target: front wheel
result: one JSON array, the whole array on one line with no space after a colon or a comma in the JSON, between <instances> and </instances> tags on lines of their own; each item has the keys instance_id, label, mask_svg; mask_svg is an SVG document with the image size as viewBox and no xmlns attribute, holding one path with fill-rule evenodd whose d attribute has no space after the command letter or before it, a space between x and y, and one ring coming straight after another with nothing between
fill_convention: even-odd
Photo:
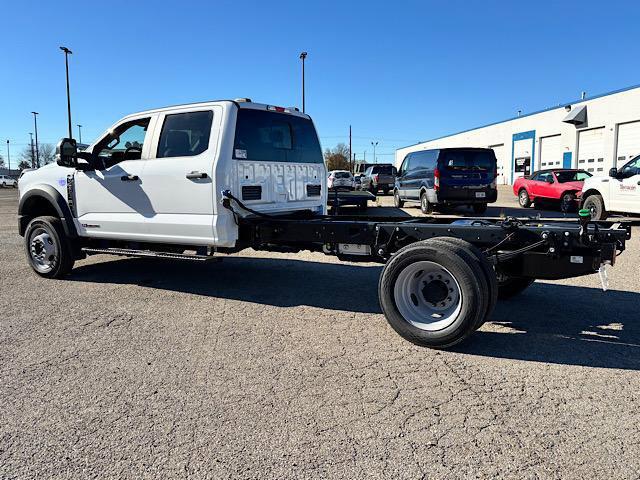
<instances>
[{"instance_id":1,"label":"front wheel","mask_svg":"<svg viewBox=\"0 0 640 480\"><path fill-rule=\"evenodd\" d=\"M403 208L404 204L404 202L400 197L399 192L398 190L394 190L394 206L397 208Z\"/></svg>"},{"instance_id":2,"label":"front wheel","mask_svg":"<svg viewBox=\"0 0 640 480\"><path fill-rule=\"evenodd\" d=\"M608 212L606 211L603 199L600 195L591 195L584 201L583 208L588 209L590 213L592 220L605 220L608 216Z\"/></svg>"},{"instance_id":3,"label":"front wheel","mask_svg":"<svg viewBox=\"0 0 640 480\"><path fill-rule=\"evenodd\" d=\"M71 243L64 232L60 219L49 216L41 216L31 220L27 227L24 238L27 257L32 269L39 275L46 278L60 278L69 273L73 267L75 261Z\"/></svg>"},{"instance_id":4,"label":"front wheel","mask_svg":"<svg viewBox=\"0 0 640 480\"><path fill-rule=\"evenodd\" d=\"M519 191L518 196L518 200L521 207L526 208L530 207L532 202L531 201L528 193L526 189L525 190L524 188Z\"/></svg>"},{"instance_id":5,"label":"front wheel","mask_svg":"<svg viewBox=\"0 0 640 480\"><path fill-rule=\"evenodd\" d=\"M447 245L433 239L408 245L397 252L384 267L379 284L379 297L381 307L391 327L405 339L417 345L435 348L445 348L459 343L472 333L482 322L487 312L488 301L486 287L486 283L478 266L471 260L469 255L462 254L458 245Z\"/></svg>"}]
</instances>

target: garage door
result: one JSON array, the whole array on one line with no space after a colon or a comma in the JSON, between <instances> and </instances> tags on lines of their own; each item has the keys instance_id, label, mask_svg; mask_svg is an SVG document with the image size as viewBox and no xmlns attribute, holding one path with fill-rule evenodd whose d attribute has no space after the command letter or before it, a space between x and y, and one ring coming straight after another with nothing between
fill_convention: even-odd
<instances>
[{"instance_id":1,"label":"garage door","mask_svg":"<svg viewBox=\"0 0 640 480\"><path fill-rule=\"evenodd\" d=\"M622 167L627 161L640 154L640 121L638 121L618 125L618 135L616 152L617 164L618 168Z\"/></svg>"},{"instance_id":2,"label":"garage door","mask_svg":"<svg viewBox=\"0 0 640 480\"><path fill-rule=\"evenodd\" d=\"M604 140L604 127L594 129L581 131L578 133L578 168L584 169L595 174L602 173L609 170L610 165L605 165Z\"/></svg>"},{"instance_id":3,"label":"garage door","mask_svg":"<svg viewBox=\"0 0 640 480\"><path fill-rule=\"evenodd\" d=\"M497 173L498 171L497 184L502 185L507 184L508 175L504 175L509 172L510 167L508 166L507 161L505 154L504 144L497 145L492 145L488 147L493 149L497 160Z\"/></svg>"},{"instance_id":4,"label":"garage door","mask_svg":"<svg viewBox=\"0 0 640 480\"><path fill-rule=\"evenodd\" d=\"M563 152L562 148L561 135L553 135L555 136L540 137L540 169L551 168L558 168L562 166L562 158Z\"/></svg>"}]
</instances>

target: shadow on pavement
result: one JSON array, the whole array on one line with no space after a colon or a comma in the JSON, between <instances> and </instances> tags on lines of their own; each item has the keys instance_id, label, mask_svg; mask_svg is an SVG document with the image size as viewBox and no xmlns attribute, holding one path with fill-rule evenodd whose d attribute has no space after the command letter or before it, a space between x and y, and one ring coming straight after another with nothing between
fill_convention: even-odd
<instances>
[{"instance_id":1,"label":"shadow on pavement","mask_svg":"<svg viewBox=\"0 0 640 480\"><path fill-rule=\"evenodd\" d=\"M457 347L456 351L476 355L560 364L640 370L640 293L610 290L606 292L592 288L542 283L536 283L519 296L500 302L490 319L491 323L504 328L504 332L479 330L465 343Z\"/></svg>"},{"instance_id":2,"label":"shadow on pavement","mask_svg":"<svg viewBox=\"0 0 640 480\"><path fill-rule=\"evenodd\" d=\"M500 302L489 320L501 331L480 330L454 350L464 354L561 364L626 369L640 369L640 294L621 291L602 292L598 289L542 283L536 283L515 299ZM73 281L133 285L283 307L304 305L335 310L375 314L381 313L376 290L381 266L324 263L298 260L237 257L225 257L222 262L198 264L142 259L121 259L103 263L82 265L74 269L69 279Z\"/></svg>"}]
</instances>

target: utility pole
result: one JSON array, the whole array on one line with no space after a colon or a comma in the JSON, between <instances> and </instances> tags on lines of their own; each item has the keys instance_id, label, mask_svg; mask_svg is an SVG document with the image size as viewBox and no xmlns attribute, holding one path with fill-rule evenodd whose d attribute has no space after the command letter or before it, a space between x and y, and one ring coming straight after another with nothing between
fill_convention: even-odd
<instances>
[{"instance_id":1,"label":"utility pole","mask_svg":"<svg viewBox=\"0 0 640 480\"><path fill-rule=\"evenodd\" d=\"M33 111L31 112L34 116L35 137L35 145L36 161L36 165L38 169L40 167L39 158L39 152L38 137L37 122L37 118L38 112Z\"/></svg>"},{"instance_id":2,"label":"utility pole","mask_svg":"<svg viewBox=\"0 0 640 480\"><path fill-rule=\"evenodd\" d=\"M81 124L77 124L78 129L79 133L79 143L82 143L81 130L82 126Z\"/></svg>"},{"instance_id":3,"label":"utility pole","mask_svg":"<svg viewBox=\"0 0 640 480\"><path fill-rule=\"evenodd\" d=\"M7 149L8 167L9 171L11 170L10 155L10 141L8 138L6 141Z\"/></svg>"},{"instance_id":4,"label":"utility pole","mask_svg":"<svg viewBox=\"0 0 640 480\"><path fill-rule=\"evenodd\" d=\"M373 155L374 157L373 162L374 164L377 163L376 154L376 146L377 146L379 142L377 141L374 143L372 140L371 144L373 147Z\"/></svg>"},{"instance_id":5,"label":"utility pole","mask_svg":"<svg viewBox=\"0 0 640 480\"><path fill-rule=\"evenodd\" d=\"M353 173L354 169L354 165L351 163L352 153L352 133L351 124L349 127L349 160L351 173Z\"/></svg>"},{"instance_id":6,"label":"utility pole","mask_svg":"<svg viewBox=\"0 0 640 480\"><path fill-rule=\"evenodd\" d=\"M35 155L34 151L33 134L32 132L29 132L30 137L31 153L31 160L32 168L35 168Z\"/></svg>"},{"instance_id":7,"label":"utility pole","mask_svg":"<svg viewBox=\"0 0 640 480\"><path fill-rule=\"evenodd\" d=\"M308 54L307 52L301 52L299 57L302 61L302 112L305 113L305 60Z\"/></svg>"},{"instance_id":8,"label":"utility pole","mask_svg":"<svg viewBox=\"0 0 640 480\"><path fill-rule=\"evenodd\" d=\"M68 132L69 138L72 138L72 128L71 117L70 98L69 75L68 59L68 55L73 53L67 47L61 46L60 48L65 54L66 79L66 84L68 115Z\"/></svg>"}]
</instances>

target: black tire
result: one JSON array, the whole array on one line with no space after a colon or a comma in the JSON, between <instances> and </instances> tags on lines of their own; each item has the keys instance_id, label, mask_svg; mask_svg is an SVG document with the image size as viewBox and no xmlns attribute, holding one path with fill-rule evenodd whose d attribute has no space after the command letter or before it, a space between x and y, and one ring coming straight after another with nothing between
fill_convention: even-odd
<instances>
[{"instance_id":1,"label":"black tire","mask_svg":"<svg viewBox=\"0 0 640 480\"><path fill-rule=\"evenodd\" d=\"M24 235L25 243L25 251L29 262L33 270L39 275L46 278L61 278L70 272L75 262L72 245L70 241L64 232L60 219L50 216L42 216L35 218L29 222ZM51 249L51 255L46 255L47 248ZM46 243L48 247L42 247ZM38 258L42 259L41 263Z\"/></svg>"},{"instance_id":2,"label":"black tire","mask_svg":"<svg viewBox=\"0 0 640 480\"><path fill-rule=\"evenodd\" d=\"M525 188L521 188L518 193L518 201L521 207L525 208L529 208L530 207L532 203L530 199L529 195L526 189Z\"/></svg>"},{"instance_id":3,"label":"black tire","mask_svg":"<svg viewBox=\"0 0 640 480\"><path fill-rule=\"evenodd\" d=\"M569 213L574 209L575 205L575 201L576 197L574 193L567 192L562 195L560 202L560 210L564 213Z\"/></svg>"},{"instance_id":4,"label":"black tire","mask_svg":"<svg viewBox=\"0 0 640 480\"><path fill-rule=\"evenodd\" d=\"M498 298L502 300L513 297L521 293L536 281L535 279L511 277L507 277L500 274L498 282Z\"/></svg>"},{"instance_id":5,"label":"black tire","mask_svg":"<svg viewBox=\"0 0 640 480\"><path fill-rule=\"evenodd\" d=\"M603 198L599 195L595 194L591 195L584 201L583 208L590 210L592 220L604 220L608 217L608 213L605 208Z\"/></svg>"},{"instance_id":6,"label":"black tire","mask_svg":"<svg viewBox=\"0 0 640 480\"><path fill-rule=\"evenodd\" d=\"M368 187L370 188L369 189L370 193L377 196L378 192L378 188L373 186Z\"/></svg>"},{"instance_id":7,"label":"black tire","mask_svg":"<svg viewBox=\"0 0 640 480\"><path fill-rule=\"evenodd\" d=\"M421 212L424 214L431 214L433 211L433 205L429 202L426 191L423 191L420 196L420 204Z\"/></svg>"},{"instance_id":8,"label":"black tire","mask_svg":"<svg viewBox=\"0 0 640 480\"><path fill-rule=\"evenodd\" d=\"M479 204L473 204L472 207L475 214L484 214L487 210L488 206L486 203L483 203Z\"/></svg>"},{"instance_id":9,"label":"black tire","mask_svg":"<svg viewBox=\"0 0 640 480\"><path fill-rule=\"evenodd\" d=\"M482 290L483 276L478 265L467 258L460 247L433 239L412 244L399 250L384 267L379 282L379 298L381 307L390 325L400 336L417 345L434 348L447 348L460 342L473 333L485 314L487 302L486 290ZM401 314L397 304L394 291L398 280L406 269L420 267L416 262L427 262L446 270L453 278L459 288L460 300L451 321L440 329L428 330L419 327Z\"/></svg>"},{"instance_id":10,"label":"black tire","mask_svg":"<svg viewBox=\"0 0 640 480\"><path fill-rule=\"evenodd\" d=\"M394 206L397 208L403 208L404 206L404 201L400 198L398 190L394 190Z\"/></svg>"},{"instance_id":11,"label":"black tire","mask_svg":"<svg viewBox=\"0 0 640 480\"><path fill-rule=\"evenodd\" d=\"M384 195L388 195L390 191L390 189L386 188L388 189L383 189L383 191Z\"/></svg>"},{"instance_id":12,"label":"black tire","mask_svg":"<svg viewBox=\"0 0 640 480\"><path fill-rule=\"evenodd\" d=\"M476 327L476 329L482 326L493 312L498 301L498 296L499 290L497 278L493 265L488 259L486 255L478 248L472 244L462 239L451 237L437 237L433 240L439 240L450 244L458 246L473 257L473 262L477 264L482 272L486 281L487 289L487 299L488 297L486 312L481 321Z\"/></svg>"}]
</instances>

